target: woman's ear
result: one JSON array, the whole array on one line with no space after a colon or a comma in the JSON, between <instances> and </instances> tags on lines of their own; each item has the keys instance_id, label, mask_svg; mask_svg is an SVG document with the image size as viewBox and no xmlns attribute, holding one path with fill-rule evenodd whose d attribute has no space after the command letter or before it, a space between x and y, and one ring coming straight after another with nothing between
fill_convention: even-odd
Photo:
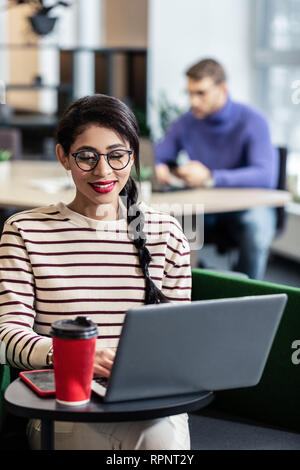
<instances>
[{"instance_id":1,"label":"woman's ear","mask_svg":"<svg viewBox=\"0 0 300 470\"><path fill-rule=\"evenodd\" d=\"M56 154L58 159L62 165L66 170L70 170L69 158L65 153L63 147L62 148L61 144L57 144L56 147Z\"/></svg>"},{"instance_id":2,"label":"woman's ear","mask_svg":"<svg viewBox=\"0 0 300 470\"><path fill-rule=\"evenodd\" d=\"M134 164L135 160L135 155L133 152L130 157L130 166L132 166Z\"/></svg>"}]
</instances>

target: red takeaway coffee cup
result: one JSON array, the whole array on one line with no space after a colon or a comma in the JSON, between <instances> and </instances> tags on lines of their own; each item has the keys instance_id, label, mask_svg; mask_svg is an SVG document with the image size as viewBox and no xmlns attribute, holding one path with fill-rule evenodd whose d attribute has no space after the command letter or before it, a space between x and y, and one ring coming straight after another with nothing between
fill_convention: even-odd
<instances>
[{"instance_id":1,"label":"red takeaway coffee cup","mask_svg":"<svg viewBox=\"0 0 300 470\"><path fill-rule=\"evenodd\" d=\"M51 335L53 339L53 361L57 402L66 405L81 405L86 403L90 400L91 392L91 384L93 377L95 349L98 333L97 326L87 317L78 317L74 320L63 320L55 322L51 325Z\"/></svg>"}]
</instances>

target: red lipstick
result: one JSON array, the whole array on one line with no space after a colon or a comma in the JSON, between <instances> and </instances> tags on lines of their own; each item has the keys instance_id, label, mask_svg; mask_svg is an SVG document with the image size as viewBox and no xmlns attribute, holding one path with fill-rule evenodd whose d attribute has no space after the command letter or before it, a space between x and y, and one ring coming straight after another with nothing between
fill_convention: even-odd
<instances>
[{"instance_id":1,"label":"red lipstick","mask_svg":"<svg viewBox=\"0 0 300 470\"><path fill-rule=\"evenodd\" d=\"M113 190L117 182L116 180L110 180L108 181L98 181L94 183L89 183L96 193L107 193Z\"/></svg>"}]
</instances>

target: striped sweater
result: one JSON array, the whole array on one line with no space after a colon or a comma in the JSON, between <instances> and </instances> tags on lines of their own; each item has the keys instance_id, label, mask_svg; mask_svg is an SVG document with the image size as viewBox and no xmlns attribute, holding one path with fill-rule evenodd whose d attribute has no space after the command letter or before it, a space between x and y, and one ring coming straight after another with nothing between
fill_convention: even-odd
<instances>
[{"instance_id":1,"label":"striped sweater","mask_svg":"<svg viewBox=\"0 0 300 470\"><path fill-rule=\"evenodd\" d=\"M0 340L4 346L6 361L13 366L25 369L46 367L46 358L53 341L49 334L51 324L55 321L87 314L98 326L97 347L116 347L127 310L144 304L145 281L140 268L136 249L128 234L126 218L113 221L100 221L88 218L71 210L62 203L19 213L9 218L4 227L0 245ZM177 220L169 215L155 211L141 202L141 208L145 216L144 231L147 237L147 246L152 256L149 271L152 279L170 301L186 303L190 301L191 281L190 256L188 243Z\"/></svg>"}]
</instances>

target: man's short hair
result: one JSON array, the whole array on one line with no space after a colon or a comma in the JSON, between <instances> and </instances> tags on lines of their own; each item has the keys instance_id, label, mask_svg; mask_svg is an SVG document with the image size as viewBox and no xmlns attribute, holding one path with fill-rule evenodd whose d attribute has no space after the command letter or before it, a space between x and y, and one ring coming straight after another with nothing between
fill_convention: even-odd
<instances>
[{"instance_id":1,"label":"man's short hair","mask_svg":"<svg viewBox=\"0 0 300 470\"><path fill-rule=\"evenodd\" d=\"M214 80L215 84L219 84L226 81L226 74L224 69L222 65L213 59L204 59L190 67L186 72L186 75L190 78L196 80L200 80L204 78L210 77Z\"/></svg>"}]
</instances>

